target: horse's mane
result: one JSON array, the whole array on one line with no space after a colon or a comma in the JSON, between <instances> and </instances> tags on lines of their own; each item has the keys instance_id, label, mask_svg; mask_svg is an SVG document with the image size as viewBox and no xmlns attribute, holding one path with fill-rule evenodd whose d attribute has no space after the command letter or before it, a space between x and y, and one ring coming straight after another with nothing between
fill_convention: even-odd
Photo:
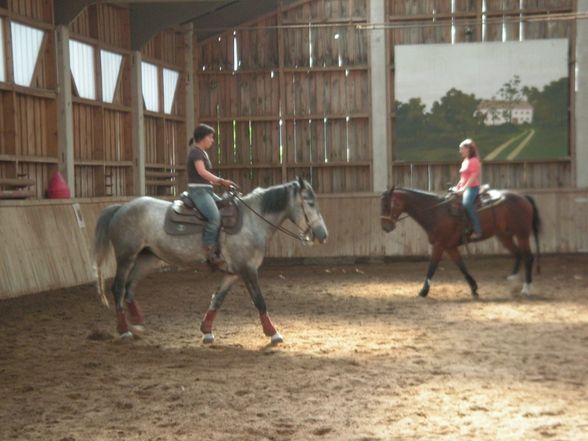
<instances>
[{"instance_id":1,"label":"horse's mane","mask_svg":"<svg viewBox=\"0 0 588 441\"><path fill-rule=\"evenodd\" d=\"M437 200L437 201L443 199L442 197L435 193L429 192L423 190L410 188L401 187L397 187L396 190L404 191L408 193L411 193L422 196Z\"/></svg>"},{"instance_id":2,"label":"horse's mane","mask_svg":"<svg viewBox=\"0 0 588 441\"><path fill-rule=\"evenodd\" d=\"M257 187L243 199L261 199L261 209L263 213L276 213L285 210L288 204L290 196L289 193L293 190L295 192L299 190L300 186L297 181L292 181L287 183L273 186L266 188Z\"/></svg>"}]
</instances>

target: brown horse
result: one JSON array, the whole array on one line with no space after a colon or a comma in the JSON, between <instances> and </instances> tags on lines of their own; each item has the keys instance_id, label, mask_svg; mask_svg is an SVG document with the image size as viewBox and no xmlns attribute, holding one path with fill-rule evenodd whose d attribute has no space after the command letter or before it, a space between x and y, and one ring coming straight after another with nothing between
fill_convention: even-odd
<instances>
[{"instance_id":1,"label":"brown horse","mask_svg":"<svg viewBox=\"0 0 588 441\"><path fill-rule=\"evenodd\" d=\"M395 227L401 213L405 212L411 217L427 232L432 248L432 254L424 284L418 295L425 298L429 291L432 279L444 251L448 254L455 264L459 267L470 287L472 298L478 298L477 283L467 270L457 246L468 242L466 231L468 224L462 206L455 214L455 205L450 198L439 197L435 194L414 189L392 188L381 195L381 225L384 231L391 232ZM494 236L515 256L515 264L510 279L516 279L522 259L524 259L526 276L521 295L528 295L531 288L533 257L530 247L530 233L534 233L537 255L539 259L539 232L541 222L536 204L531 196L522 196L510 191L502 191L495 202L478 211L482 229L481 241ZM539 262L537 258L537 272L540 272Z\"/></svg>"}]
</instances>

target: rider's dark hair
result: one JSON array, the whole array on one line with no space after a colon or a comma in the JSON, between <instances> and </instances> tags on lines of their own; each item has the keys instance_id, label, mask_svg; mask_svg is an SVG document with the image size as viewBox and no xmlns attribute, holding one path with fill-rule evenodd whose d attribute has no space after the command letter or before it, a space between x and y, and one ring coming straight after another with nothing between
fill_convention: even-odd
<instances>
[{"instance_id":1,"label":"rider's dark hair","mask_svg":"<svg viewBox=\"0 0 588 441\"><path fill-rule=\"evenodd\" d=\"M474 141L469 138L465 140L460 144L460 148L465 147L469 148L468 149L468 158L479 156L478 154L477 147Z\"/></svg>"},{"instance_id":2,"label":"rider's dark hair","mask_svg":"<svg viewBox=\"0 0 588 441\"><path fill-rule=\"evenodd\" d=\"M205 138L207 136L211 134L215 134L215 130L211 126L204 124L199 124L194 131L193 136L194 137L190 140L190 144L192 144L192 142L198 142Z\"/></svg>"}]
</instances>

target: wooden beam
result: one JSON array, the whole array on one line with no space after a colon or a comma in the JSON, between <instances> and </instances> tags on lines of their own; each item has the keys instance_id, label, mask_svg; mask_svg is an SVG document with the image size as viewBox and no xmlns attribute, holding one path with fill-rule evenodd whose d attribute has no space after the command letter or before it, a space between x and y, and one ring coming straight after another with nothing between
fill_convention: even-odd
<instances>
[{"instance_id":1,"label":"wooden beam","mask_svg":"<svg viewBox=\"0 0 588 441\"><path fill-rule=\"evenodd\" d=\"M588 188L588 169L585 164L588 164L588 127L586 123L588 116L588 53L587 49L588 43L588 20L576 20L576 31L573 39L576 59L574 72L575 86L572 82L572 87L575 87L574 107L575 121L572 125L573 131L573 137L572 154L575 153L573 160L575 163L576 187L581 188ZM577 11L581 13L588 12L588 0L577 0Z\"/></svg>"},{"instance_id":2,"label":"wooden beam","mask_svg":"<svg viewBox=\"0 0 588 441\"><path fill-rule=\"evenodd\" d=\"M382 96L387 96L387 55L386 32L382 29L375 29L369 32L369 51L370 67L369 76L371 96L371 111L370 144L372 148L373 167L372 172L372 190L378 192L385 190L389 182L390 169L389 165L390 143L388 125L388 99L382 99ZM370 0L369 5L369 22L374 23L383 23L385 19L385 0Z\"/></svg>"},{"instance_id":3,"label":"wooden beam","mask_svg":"<svg viewBox=\"0 0 588 441\"><path fill-rule=\"evenodd\" d=\"M142 56L140 51L134 51L132 55L131 79L132 109L132 135L133 151L134 173L134 194L138 196L145 195L145 136L144 109L142 93L142 77L141 68Z\"/></svg>"},{"instance_id":4,"label":"wooden beam","mask_svg":"<svg viewBox=\"0 0 588 441\"><path fill-rule=\"evenodd\" d=\"M192 136L196 119L195 118L194 81L194 35L193 26L191 23L184 26L184 39L185 47L184 56L185 102L185 147L187 152L188 146L188 142Z\"/></svg>"},{"instance_id":5,"label":"wooden beam","mask_svg":"<svg viewBox=\"0 0 588 441\"><path fill-rule=\"evenodd\" d=\"M16 178L0 178L0 186L13 187L26 187L30 186L35 185L36 181L34 179Z\"/></svg>"},{"instance_id":6,"label":"wooden beam","mask_svg":"<svg viewBox=\"0 0 588 441\"><path fill-rule=\"evenodd\" d=\"M69 53L69 26L59 25L56 28L57 51L56 49L57 67L57 87L60 92L57 96L58 114L58 136L59 168L67 183L73 197L76 195L75 184L74 161L73 113L72 94L71 86L72 82Z\"/></svg>"},{"instance_id":7,"label":"wooden beam","mask_svg":"<svg viewBox=\"0 0 588 441\"><path fill-rule=\"evenodd\" d=\"M0 199L22 199L31 198L36 196L36 192L33 190L0 190Z\"/></svg>"}]
</instances>

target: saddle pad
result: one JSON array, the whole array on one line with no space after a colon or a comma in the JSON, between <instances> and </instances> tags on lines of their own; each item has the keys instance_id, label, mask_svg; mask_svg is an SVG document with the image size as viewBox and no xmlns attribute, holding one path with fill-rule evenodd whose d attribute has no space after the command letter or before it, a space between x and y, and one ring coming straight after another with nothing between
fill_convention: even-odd
<instances>
[{"instance_id":1,"label":"saddle pad","mask_svg":"<svg viewBox=\"0 0 588 441\"><path fill-rule=\"evenodd\" d=\"M164 230L167 234L174 235L189 235L201 233L207 221L197 210L185 206L182 201L176 200L167 208L164 223ZM218 203L219 209L221 216L221 230L228 234L235 234L239 232L242 226L242 214L240 209L234 201L229 201L223 200Z\"/></svg>"}]
</instances>

